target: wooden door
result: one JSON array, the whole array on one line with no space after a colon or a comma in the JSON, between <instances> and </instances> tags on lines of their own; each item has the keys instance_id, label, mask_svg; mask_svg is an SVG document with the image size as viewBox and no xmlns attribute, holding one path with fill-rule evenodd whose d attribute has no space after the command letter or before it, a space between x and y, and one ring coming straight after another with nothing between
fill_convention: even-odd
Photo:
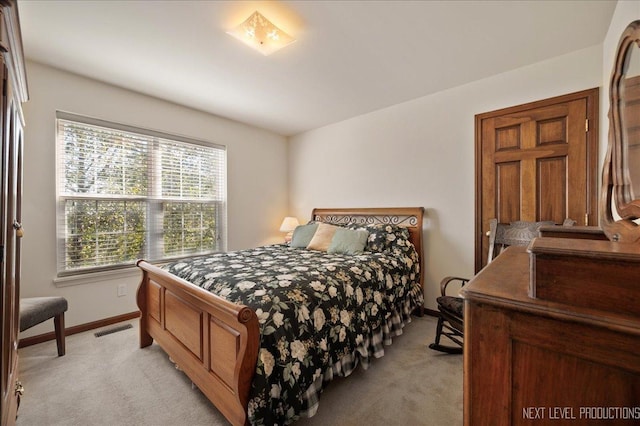
<instances>
[{"instance_id":1,"label":"wooden door","mask_svg":"<svg viewBox=\"0 0 640 426\"><path fill-rule=\"evenodd\" d=\"M21 232L22 163L22 128L18 111L7 81L7 69L3 66L5 79L1 82L4 89L2 124L2 200L2 248L1 271L3 324L2 337L3 350L2 357L2 425L14 423L19 402L18 359L19 308Z\"/></svg>"},{"instance_id":2,"label":"wooden door","mask_svg":"<svg viewBox=\"0 0 640 426\"><path fill-rule=\"evenodd\" d=\"M6 113L10 107L6 94L6 68L2 60L2 88L3 92L1 122L0 126L2 130L2 207L0 223L2 236L1 242L0 259L1 270L0 276L2 291L2 313L3 317L2 338L3 349L2 354L2 424L12 424L17 408L17 401L14 395L14 384L17 378L17 348L15 344L17 340L17 311L16 302L18 298L14 272L15 244L14 232L10 225L15 214L15 198L13 189L14 175L13 161L14 149L10 136L9 121Z\"/></svg>"},{"instance_id":3,"label":"wooden door","mask_svg":"<svg viewBox=\"0 0 640 426\"><path fill-rule=\"evenodd\" d=\"M567 218L575 219L578 225L596 225L598 220L596 191L598 119L598 88L482 114L476 116L476 197L475 260L476 272L486 265L488 248L487 232L491 218L497 218L500 224L519 220L532 221L553 221L560 224Z\"/></svg>"},{"instance_id":4,"label":"wooden door","mask_svg":"<svg viewBox=\"0 0 640 426\"><path fill-rule=\"evenodd\" d=\"M0 375L0 421L3 426L15 424L16 415L22 390L18 377L18 350L20 281L21 215L23 145L24 118L20 107L28 98L17 8L16 0L0 0L0 89L0 138L1 152L0 173L0 308L1 325L0 329L2 360Z\"/></svg>"}]
</instances>

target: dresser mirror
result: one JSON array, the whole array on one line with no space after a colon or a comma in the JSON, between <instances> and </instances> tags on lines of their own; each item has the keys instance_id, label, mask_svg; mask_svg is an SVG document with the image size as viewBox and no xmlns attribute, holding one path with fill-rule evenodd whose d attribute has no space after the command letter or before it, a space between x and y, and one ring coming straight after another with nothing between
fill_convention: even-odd
<instances>
[{"instance_id":1,"label":"dresser mirror","mask_svg":"<svg viewBox=\"0 0 640 426\"><path fill-rule=\"evenodd\" d=\"M603 171L601 206L601 224L605 233L610 240L618 242L640 242L640 226L636 223L640 216L640 20L636 20L627 27L621 36L616 55L610 83L609 143ZM613 206L618 217L614 217Z\"/></svg>"}]
</instances>

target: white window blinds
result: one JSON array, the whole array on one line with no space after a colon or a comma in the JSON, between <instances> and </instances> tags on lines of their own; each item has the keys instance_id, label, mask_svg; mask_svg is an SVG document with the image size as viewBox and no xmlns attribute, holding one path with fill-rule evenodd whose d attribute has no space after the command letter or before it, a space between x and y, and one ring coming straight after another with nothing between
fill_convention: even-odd
<instances>
[{"instance_id":1,"label":"white window blinds","mask_svg":"<svg viewBox=\"0 0 640 426\"><path fill-rule=\"evenodd\" d=\"M130 265L140 258L155 261L224 250L226 223L226 153L224 147L178 137L58 112L57 122L58 164L58 231L59 247L58 276Z\"/></svg>"}]
</instances>

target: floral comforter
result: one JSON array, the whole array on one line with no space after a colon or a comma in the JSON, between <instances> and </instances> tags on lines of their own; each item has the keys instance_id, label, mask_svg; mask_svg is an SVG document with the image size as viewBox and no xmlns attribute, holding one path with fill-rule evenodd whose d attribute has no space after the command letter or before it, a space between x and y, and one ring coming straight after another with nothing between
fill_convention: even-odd
<instances>
[{"instance_id":1,"label":"floral comforter","mask_svg":"<svg viewBox=\"0 0 640 426\"><path fill-rule=\"evenodd\" d=\"M402 333L403 326L409 321L412 310L422 304L423 296L419 280L419 264L417 254L411 243L404 241L393 250L382 252L364 252L360 255L330 255L324 252L275 245L196 258L167 265L168 271L233 302L249 306L257 313L261 329L261 345L248 408L249 422L258 425L288 424L303 416L315 415L323 385L336 376L348 376L360 362L366 368L372 358L384 355L383 344L391 344L391 338Z\"/></svg>"}]
</instances>

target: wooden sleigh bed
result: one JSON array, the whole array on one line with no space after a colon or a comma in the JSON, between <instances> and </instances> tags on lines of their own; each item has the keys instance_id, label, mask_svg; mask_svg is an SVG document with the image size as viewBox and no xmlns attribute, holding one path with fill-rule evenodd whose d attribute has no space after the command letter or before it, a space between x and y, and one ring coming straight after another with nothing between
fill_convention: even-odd
<instances>
[{"instance_id":1,"label":"wooden sleigh bed","mask_svg":"<svg viewBox=\"0 0 640 426\"><path fill-rule=\"evenodd\" d=\"M137 263L144 274L137 295L137 302L141 312L140 327L140 348L148 346L155 340L179 367L233 425L247 424L249 420L247 414L250 391L256 370L261 344L261 324L255 311L248 307L230 302L163 269L142 260ZM408 240L415 246L419 268L417 278L423 295L423 275L422 224L424 208L420 207L410 208L327 209L314 209L311 216L314 221L339 225L360 224L391 224L409 230Z\"/></svg>"}]
</instances>

